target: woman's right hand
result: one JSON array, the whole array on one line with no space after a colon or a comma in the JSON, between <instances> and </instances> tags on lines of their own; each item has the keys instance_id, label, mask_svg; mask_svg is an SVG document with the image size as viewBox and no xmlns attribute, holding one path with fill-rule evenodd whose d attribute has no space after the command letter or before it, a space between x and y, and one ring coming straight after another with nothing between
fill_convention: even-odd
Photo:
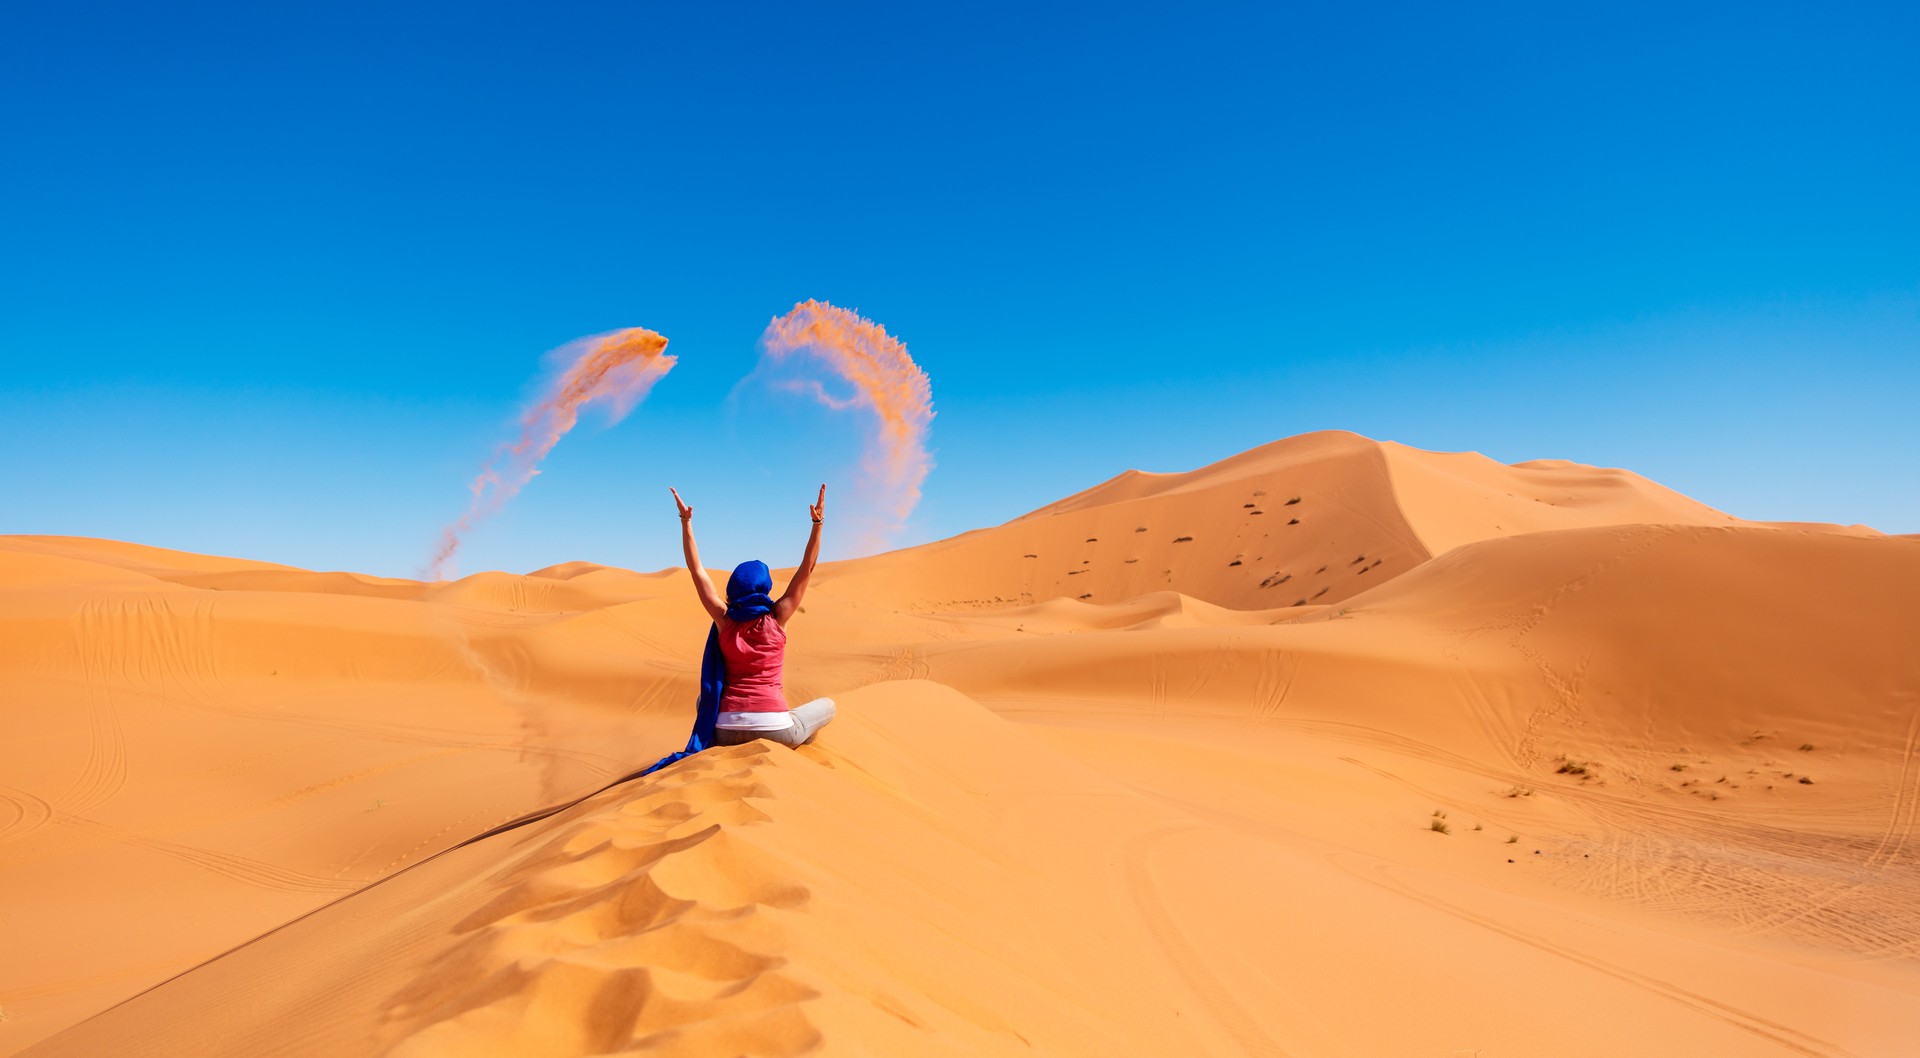
<instances>
[{"instance_id":1,"label":"woman's right hand","mask_svg":"<svg viewBox=\"0 0 1920 1058\"><path fill-rule=\"evenodd\" d=\"M677 508L680 519L684 522L690 521L692 513L692 508L683 502L674 488L670 487L669 491L672 495Z\"/></svg>"}]
</instances>

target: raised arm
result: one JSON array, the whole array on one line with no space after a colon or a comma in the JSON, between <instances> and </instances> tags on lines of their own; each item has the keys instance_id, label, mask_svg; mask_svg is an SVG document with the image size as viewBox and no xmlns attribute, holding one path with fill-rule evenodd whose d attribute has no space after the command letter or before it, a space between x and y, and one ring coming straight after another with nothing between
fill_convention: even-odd
<instances>
[{"instance_id":1,"label":"raised arm","mask_svg":"<svg viewBox=\"0 0 1920 1058\"><path fill-rule=\"evenodd\" d=\"M726 613L726 604L701 563L691 525L692 508L682 501L675 490L670 487L681 521L683 549L686 562L697 594L704 608L715 621L720 620Z\"/></svg>"},{"instance_id":2,"label":"raised arm","mask_svg":"<svg viewBox=\"0 0 1920 1058\"><path fill-rule=\"evenodd\" d=\"M825 485L821 484L818 501L809 507L812 525L801 563L794 574L785 592L775 604L773 614L777 621L784 627L798 611L818 557L823 522Z\"/></svg>"}]
</instances>

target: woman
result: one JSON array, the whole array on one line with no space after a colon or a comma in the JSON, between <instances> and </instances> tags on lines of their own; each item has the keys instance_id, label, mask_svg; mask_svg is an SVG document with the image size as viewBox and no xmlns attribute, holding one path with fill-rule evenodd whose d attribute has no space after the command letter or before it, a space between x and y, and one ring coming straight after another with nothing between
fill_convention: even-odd
<instances>
[{"instance_id":1,"label":"woman","mask_svg":"<svg viewBox=\"0 0 1920 1058\"><path fill-rule=\"evenodd\" d=\"M787 625L797 613L819 554L825 488L822 484L817 502L809 507L812 526L802 561L781 598L770 598L772 584L768 567L758 559L740 564L730 576L724 601L700 562L691 525L692 509L670 487L681 521L685 559L700 601L714 622L703 661L701 708L694 738L698 740L706 717L714 716L714 745L739 745L760 738L796 748L810 741L835 715L835 703L824 697L789 710L782 681Z\"/></svg>"}]
</instances>

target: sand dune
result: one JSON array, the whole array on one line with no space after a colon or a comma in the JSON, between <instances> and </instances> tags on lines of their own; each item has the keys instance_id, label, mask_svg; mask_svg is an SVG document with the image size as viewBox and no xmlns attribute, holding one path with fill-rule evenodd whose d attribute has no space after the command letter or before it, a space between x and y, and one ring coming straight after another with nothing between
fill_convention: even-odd
<instances>
[{"instance_id":1,"label":"sand dune","mask_svg":"<svg viewBox=\"0 0 1920 1058\"><path fill-rule=\"evenodd\" d=\"M825 569L795 630L789 693L838 697L843 715L815 747L715 750L477 842L474 835L602 788L683 739L703 623L682 573L641 574L582 562L431 585L71 539L0 537L0 682L16 736L0 747L0 1054L671 1054L1906 1055L1920 1035L1920 607L1920 541L1859 528L1744 523L1626 472L1543 460L1514 466L1327 433L1281 441L1187 474L1127 474L1005 525Z\"/></svg>"},{"instance_id":2,"label":"sand dune","mask_svg":"<svg viewBox=\"0 0 1920 1058\"><path fill-rule=\"evenodd\" d=\"M1737 520L1630 473L1557 462L1506 466L1473 453L1431 453L1332 430L1278 441L1191 472L1160 475L1133 471L1005 524L917 548L860 561L835 578L846 591L912 609L994 608L1061 597L1111 603L1155 590L1173 590L1222 606L1247 609L1338 603L1463 543L1531 532L1622 524L1737 525Z\"/></svg>"}]
</instances>

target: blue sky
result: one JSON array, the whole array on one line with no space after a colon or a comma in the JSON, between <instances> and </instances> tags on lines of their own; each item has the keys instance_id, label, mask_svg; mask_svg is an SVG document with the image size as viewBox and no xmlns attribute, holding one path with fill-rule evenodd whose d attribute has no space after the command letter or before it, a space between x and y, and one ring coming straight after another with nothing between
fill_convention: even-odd
<instances>
[{"instance_id":1,"label":"blue sky","mask_svg":"<svg viewBox=\"0 0 1920 1058\"><path fill-rule=\"evenodd\" d=\"M0 531L92 535L318 567L410 576L466 501L465 484L510 427L547 350L585 334L636 324L666 333L681 363L626 422L576 429L507 512L471 535L461 568L526 570L573 558L655 569L678 561L669 483L694 503L709 561L796 559L812 484L851 484L860 424L738 383L768 319L808 296L859 309L902 337L933 379L935 468L903 545L999 522L1129 468L1183 470L1307 429L1343 428L1428 448L1625 466L1743 517L1861 522L1892 532L1920 532L1920 23L1911 5L1710 7L1485 5L1061 7L585 5L557 13L493 6L33 4L0 15L0 231Z\"/></svg>"}]
</instances>

